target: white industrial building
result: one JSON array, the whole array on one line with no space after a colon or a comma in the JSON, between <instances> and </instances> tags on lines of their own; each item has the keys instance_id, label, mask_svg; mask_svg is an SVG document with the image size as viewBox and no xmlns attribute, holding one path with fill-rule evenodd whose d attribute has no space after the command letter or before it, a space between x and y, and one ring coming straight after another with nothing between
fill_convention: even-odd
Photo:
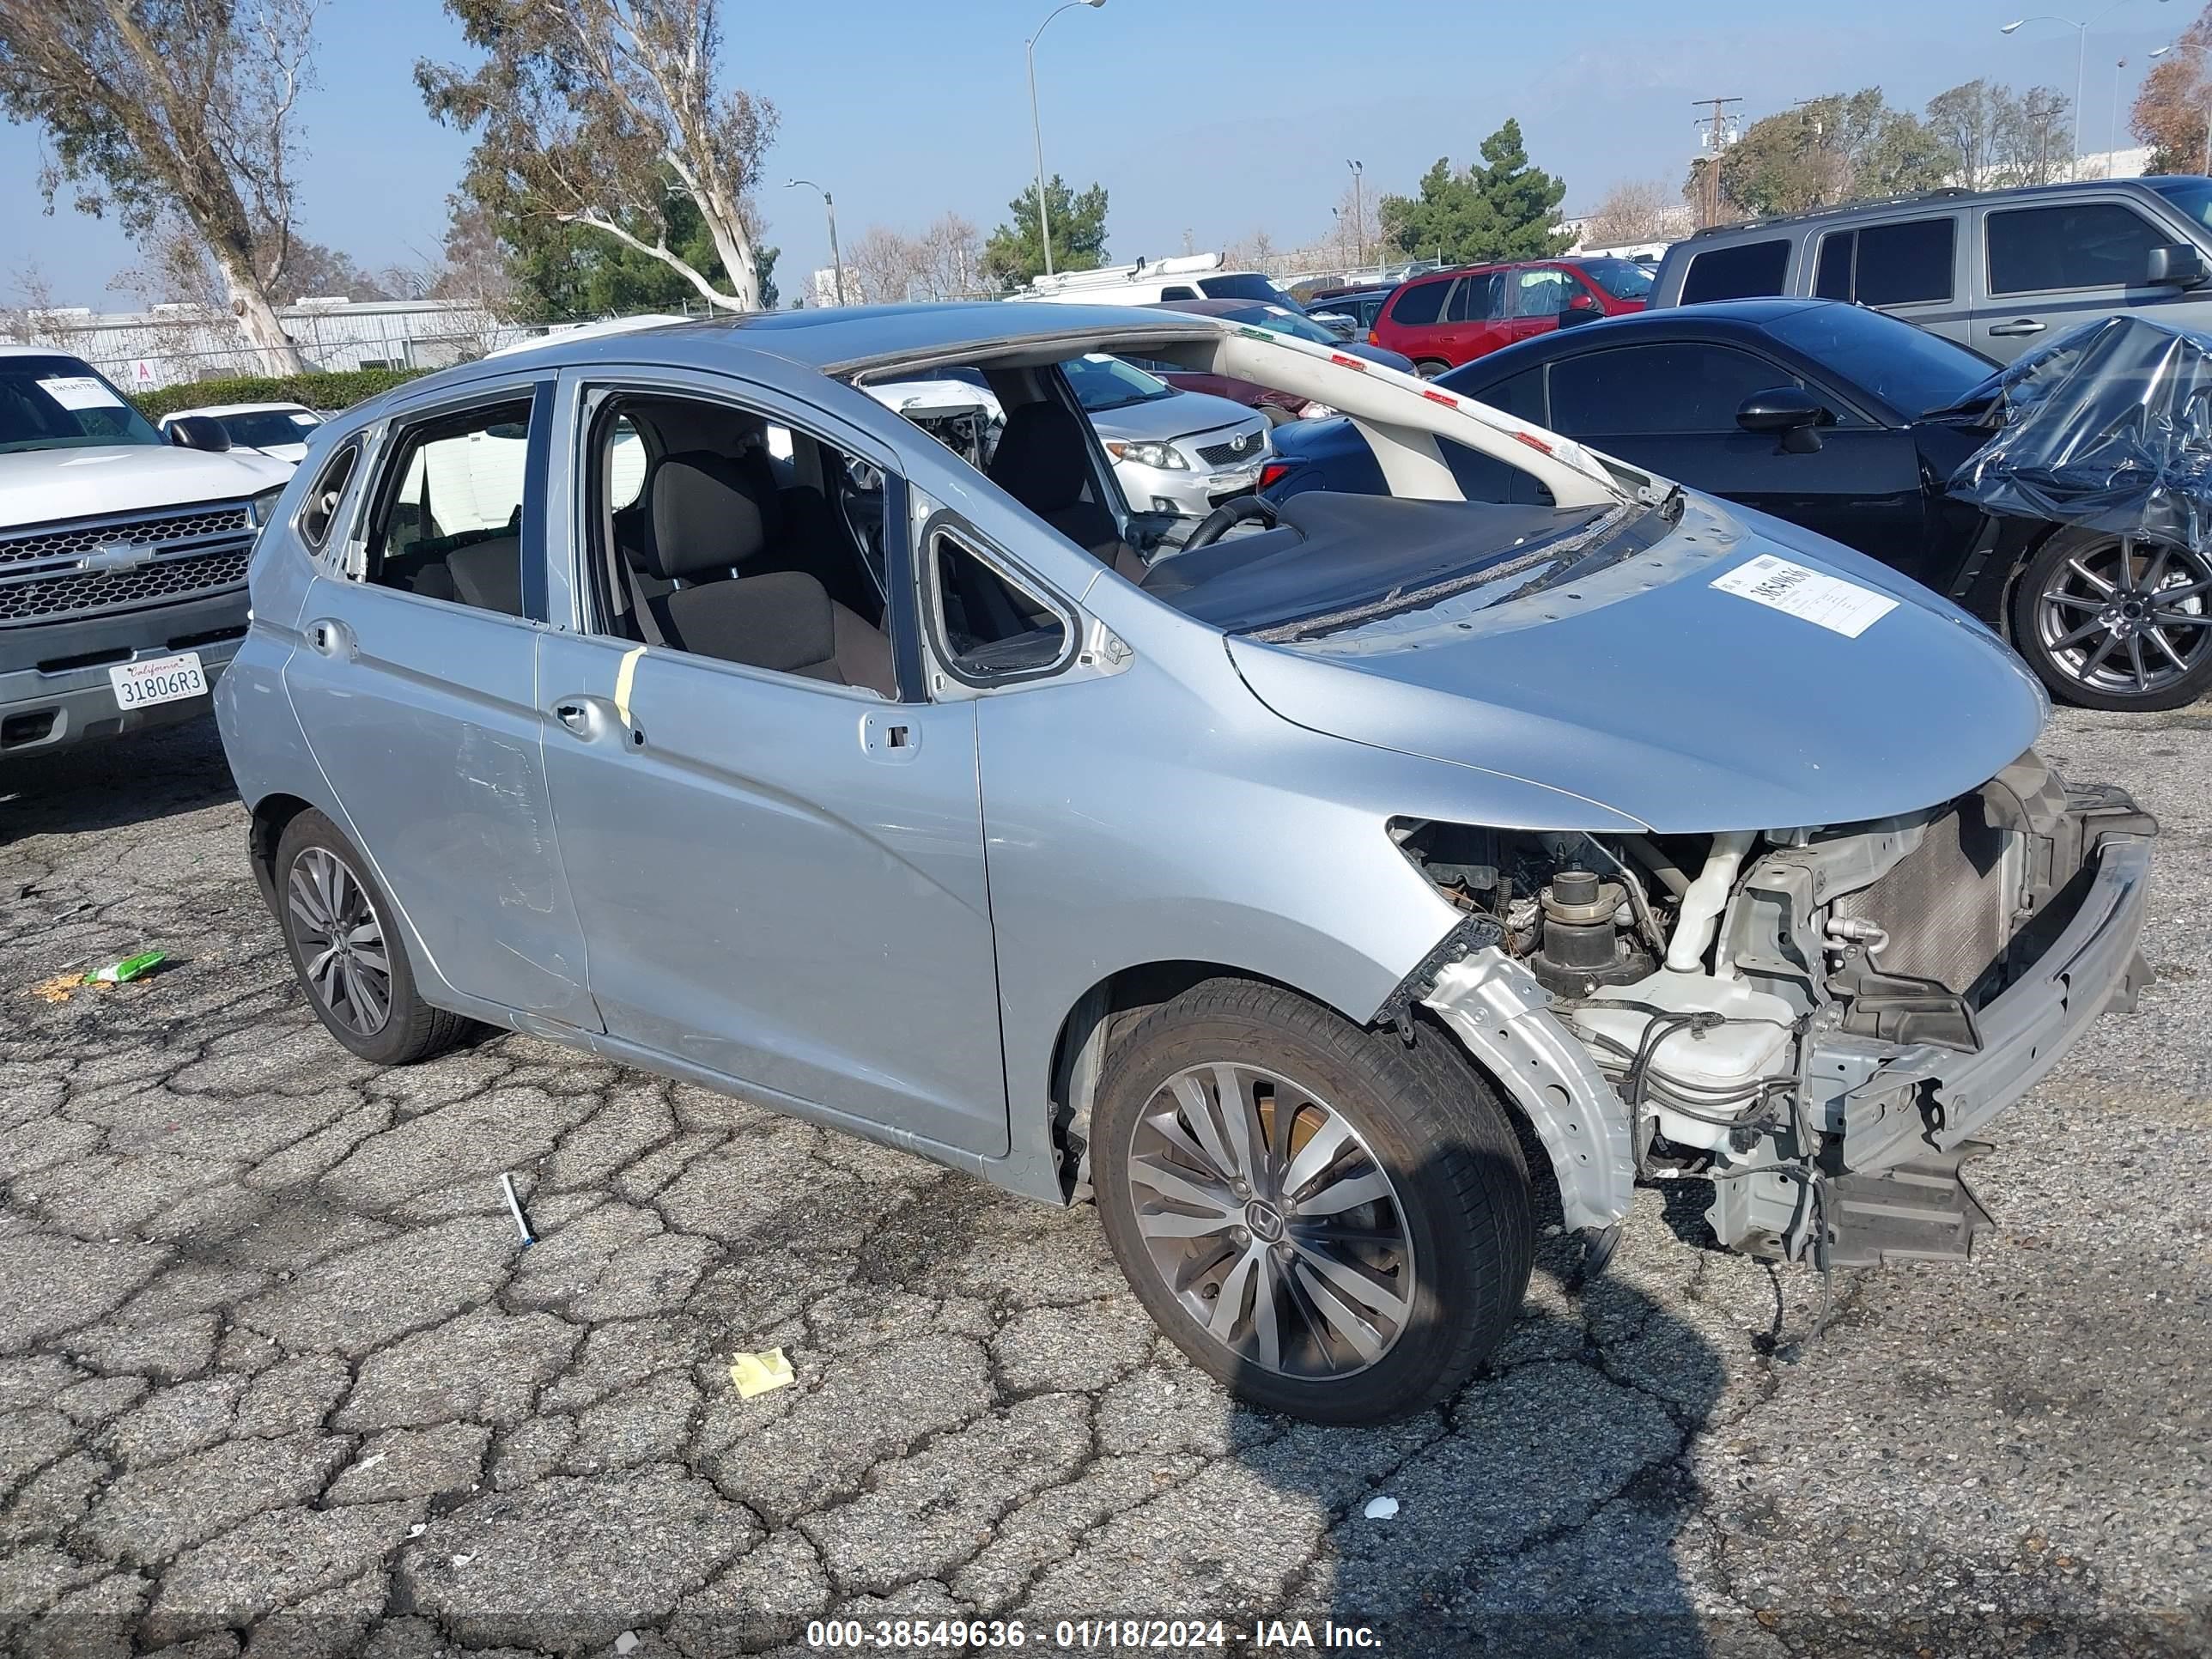
<instances>
[{"instance_id":1,"label":"white industrial building","mask_svg":"<svg viewBox=\"0 0 2212 1659\"><path fill-rule=\"evenodd\" d=\"M98 313L88 307L58 307L0 313L0 342L52 347L83 358L126 390L150 390L180 383L267 371L232 319L196 305L168 305L132 313ZM281 323L311 368L332 371L375 368L434 368L471 359L539 331L497 320L471 301L434 300L358 301L332 297L311 299L278 308Z\"/></svg>"}]
</instances>

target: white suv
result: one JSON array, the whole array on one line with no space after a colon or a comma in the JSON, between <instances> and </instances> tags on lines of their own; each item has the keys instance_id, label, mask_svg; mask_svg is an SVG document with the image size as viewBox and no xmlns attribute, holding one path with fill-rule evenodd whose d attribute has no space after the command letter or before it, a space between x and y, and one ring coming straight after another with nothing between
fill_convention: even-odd
<instances>
[{"instance_id":1,"label":"white suv","mask_svg":"<svg viewBox=\"0 0 2212 1659\"><path fill-rule=\"evenodd\" d=\"M1304 308L1263 272L1225 269L1225 255L1216 252L1037 276L1028 288L1006 296L1011 301L1085 304L1153 305L1165 301L1205 299L1251 300L1282 306L1303 314Z\"/></svg>"},{"instance_id":2,"label":"white suv","mask_svg":"<svg viewBox=\"0 0 2212 1659\"><path fill-rule=\"evenodd\" d=\"M94 370L78 358L39 348L0 346L0 758L187 718L207 708L209 690L246 632L246 563L263 513L272 507L293 467L260 454L230 453L219 428L187 422L178 442L167 440Z\"/></svg>"}]
</instances>

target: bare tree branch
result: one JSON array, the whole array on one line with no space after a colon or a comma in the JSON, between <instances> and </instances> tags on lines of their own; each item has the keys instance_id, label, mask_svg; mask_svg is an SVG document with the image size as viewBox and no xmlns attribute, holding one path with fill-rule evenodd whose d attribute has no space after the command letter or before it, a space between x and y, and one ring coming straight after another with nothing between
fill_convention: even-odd
<instances>
[{"instance_id":1,"label":"bare tree branch","mask_svg":"<svg viewBox=\"0 0 2212 1659\"><path fill-rule=\"evenodd\" d=\"M111 210L161 269L210 261L219 274L227 308L266 368L295 372L304 364L275 314L273 295L295 236L293 164L299 150L298 98L312 79L312 26L318 0L173 0L157 7L118 0L0 0L0 105L15 119L40 126L52 149L41 179L50 212L61 186L71 186L75 208L97 216ZM192 253L180 255L179 233Z\"/></svg>"}]
</instances>

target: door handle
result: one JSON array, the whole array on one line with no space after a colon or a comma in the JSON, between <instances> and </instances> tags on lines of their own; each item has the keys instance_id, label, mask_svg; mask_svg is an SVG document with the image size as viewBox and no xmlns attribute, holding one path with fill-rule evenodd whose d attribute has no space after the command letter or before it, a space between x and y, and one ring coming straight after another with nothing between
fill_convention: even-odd
<instances>
[{"instance_id":1,"label":"door handle","mask_svg":"<svg viewBox=\"0 0 2212 1659\"><path fill-rule=\"evenodd\" d=\"M633 747L643 747L644 738L642 730L633 724L626 729L610 700L585 694L574 694L555 700L548 709L554 720L574 736L588 743L611 739Z\"/></svg>"},{"instance_id":2,"label":"door handle","mask_svg":"<svg viewBox=\"0 0 2212 1659\"><path fill-rule=\"evenodd\" d=\"M334 659L350 659L356 653L354 636L350 629L343 623L326 618L311 622L305 631L311 648L319 654Z\"/></svg>"},{"instance_id":3,"label":"door handle","mask_svg":"<svg viewBox=\"0 0 2212 1659\"><path fill-rule=\"evenodd\" d=\"M2007 323L1991 325L1987 331L1991 337L2009 337L2032 335L2044 331L2046 325L2042 322L2031 319L2021 319Z\"/></svg>"},{"instance_id":4,"label":"door handle","mask_svg":"<svg viewBox=\"0 0 2212 1659\"><path fill-rule=\"evenodd\" d=\"M871 711L863 716L860 735L863 750L869 757L880 763L897 764L912 761L920 745L921 732L909 716Z\"/></svg>"}]
</instances>

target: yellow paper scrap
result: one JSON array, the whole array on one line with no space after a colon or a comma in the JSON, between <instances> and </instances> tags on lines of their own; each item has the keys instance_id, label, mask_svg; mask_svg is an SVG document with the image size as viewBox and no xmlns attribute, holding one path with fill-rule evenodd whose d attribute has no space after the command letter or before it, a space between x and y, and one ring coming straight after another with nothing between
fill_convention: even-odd
<instances>
[{"instance_id":1,"label":"yellow paper scrap","mask_svg":"<svg viewBox=\"0 0 2212 1659\"><path fill-rule=\"evenodd\" d=\"M794 1382L792 1366L781 1347L757 1353L738 1353L730 1368L732 1379L742 1397L748 1399Z\"/></svg>"}]
</instances>

